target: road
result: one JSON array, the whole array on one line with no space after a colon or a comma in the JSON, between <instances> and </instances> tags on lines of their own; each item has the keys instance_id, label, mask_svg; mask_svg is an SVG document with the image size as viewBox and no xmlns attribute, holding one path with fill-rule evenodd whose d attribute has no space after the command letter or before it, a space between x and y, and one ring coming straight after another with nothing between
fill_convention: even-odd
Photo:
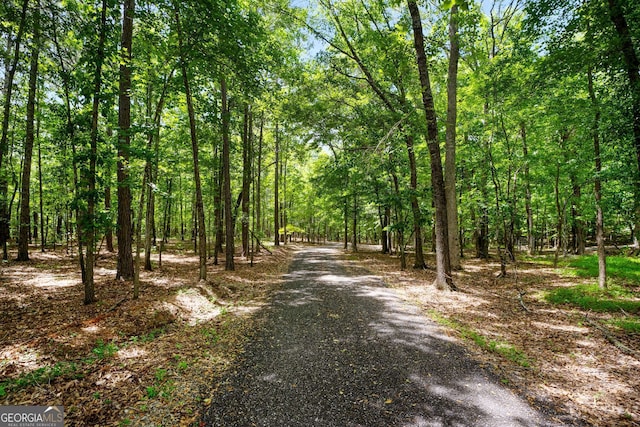
<instances>
[{"instance_id":1,"label":"road","mask_svg":"<svg viewBox=\"0 0 640 427\"><path fill-rule=\"evenodd\" d=\"M248 345L242 360L221 384L202 423L209 426L381 426L483 426L557 426L500 383L499 379L480 367L455 340L445 335L439 327L401 299L377 277L340 259L338 247L314 247L305 249L296 254L282 290L274 296L267 311L265 324Z\"/></svg>"}]
</instances>

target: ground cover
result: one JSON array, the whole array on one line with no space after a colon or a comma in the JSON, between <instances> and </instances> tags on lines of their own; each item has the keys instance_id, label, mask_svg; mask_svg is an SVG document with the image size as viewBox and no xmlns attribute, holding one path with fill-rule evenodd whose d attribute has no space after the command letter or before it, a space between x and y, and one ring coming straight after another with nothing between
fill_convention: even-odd
<instances>
[{"instance_id":1,"label":"ground cover","mask_svg":"<svg viewBox=\"0 0 640 427\"><path fill-rule=\"evenodd\" d=\"M639 326L640 288L635 259L611 259L612 283L609 291L601 291L593 284L598 271L593 266L597 261L593 256L566 258L556 270L546 257L534 257L509 265L507 278L498 278L500 267L496 259L488 262L470 258L464 259L462 271L453 274L460 292L441 292L432 285L435 275L434 271L398 270L398 259L377 253L375 247L362 247L360 252L347 254L348 258L383 276L389 285L401 291L407 300L417 304L435 320L447 328L450 334L460 337L474 354L494 369L503 382L525 394L532 403L552 404L561 413L566 413L593 425L640 426L640 341Z\"/></svg>"},{"instance_id":2,"label":"ground cover","mask_svg":"<svg viewBox=\"0 0 640 427\"><path fill-rule=\"evenodd\" d=\"M115 280L115 255L105 253L99 257L96 270L96 286L99 302L89 306L82 305L82 291L76 259L64 251L32 252L31 262L5 262L0 271L0 405L65 405L66 426L168 425L197 425L215 377L232 365L255 325L257 317L251 315L260 309L269 293L278 287L281 274L286 270L293 248L283 247L255 258L253 268L247 260L236 259L236 272L224 272L224 257L220 266L208 265L209 281L205 284L197 284L198 258L179 241L162 256L162 267L141 275L143 289L139 300L131 300L131 284Z\"/></svg>"}]
</instances>

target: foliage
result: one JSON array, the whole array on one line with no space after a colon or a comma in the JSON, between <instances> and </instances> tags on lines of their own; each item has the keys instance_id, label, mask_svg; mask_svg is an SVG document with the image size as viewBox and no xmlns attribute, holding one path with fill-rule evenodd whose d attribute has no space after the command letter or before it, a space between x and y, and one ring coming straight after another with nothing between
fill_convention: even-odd
<instances>
[{"instance_id":1,"label":"foliage","mask_svg":"<svg viewBox=\"0 0 640 427\"><path fill-rule=\"evenodd\" d=\"M607 265L608 275L636 285L640 284L640 259L636 257L616 256L609 256L607 259ZM598 260L596 255L578 257L569 261L568 266L575 269L575 275L582 277L598 277ZM617 288L613 288L609 291L614 292Z\"/></svg>"},{"instance_id":2,"label":"foliage","mask_svg":"<svg viewBox=\"0 0 640 427\"><path fill-rule=\"evenodd\" d=\"M569 287L559 287L545 293L545 299L549 302L556 304L571 304L586 310L592 310L598 312L619 312L622 310L629 313L640 313L640 302L637 298L637 294L622 286L610 286L610 288L605 290L601 289L595 284L583 284Z\"/></svg>"}]
</instances>

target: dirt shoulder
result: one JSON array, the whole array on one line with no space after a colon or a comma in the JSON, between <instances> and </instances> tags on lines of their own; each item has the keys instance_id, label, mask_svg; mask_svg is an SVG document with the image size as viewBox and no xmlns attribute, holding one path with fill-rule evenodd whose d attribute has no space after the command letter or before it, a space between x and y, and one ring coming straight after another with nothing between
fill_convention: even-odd
<instances>
[{"instance_id":1,"label":"dirt shoulder","mask_svg":"<svg viewBox=\"0 0 640 427\"><path fill-rule=\"evenodd\" d=\"M471 352L494 369L503 382L526 396L530 402L553 406L557 412L593 425L640 426L640 359L622 352L605 338L604 334L590 323L604 324L607 315L585 311L569 305L555 305L548 303L540 296L543 291L582 283L582 279L562 277L557 270L532 263L521 262L511 267L507 278L497 278L496 274L500 269L498 263L466 259L463 263L463 271L453 274L460 292L440 292L432 284L436 274L432 271L399 270L399 259L380 254L372 247L358 253L345 255L348 259L384 277L389 286L399 289L406 299L420 306L422 310L440 323L449 326L449 333L462 338ZM619 340L629 347L640 350L639 337L627 334L618 336Z\"/></svg>"},{"instance_id":2,"label":"dirt shoulder","mask_svg":"<svg viewBox=\"0 0 640 427\"><path fill-rule=\"evenodd\" d=\"M24 263L10 262L3 264L0 276L0 405L65 405L66 426L170 425L196 425L215 378L232 365L258 320L254 314L260 310L269 294L279 287L281 275L287 268L295 248L291 246L279 248L271 255L265 253L255 257L253 267L238 257L235 272L224 272L224 258L219 266L208 265L209 282L197 284L198 261L192 252L175 245L162 256L162 267L158 268L154 258L154 271L141 273L142 290L140 300L131 300L131 284L114 280L116 256L107 254L100 257L96 270L96 286L99 302L89 306L82 305L82 291L76 259L64 252L33 252L31 261Z\"/></svg>"}]
</instances>

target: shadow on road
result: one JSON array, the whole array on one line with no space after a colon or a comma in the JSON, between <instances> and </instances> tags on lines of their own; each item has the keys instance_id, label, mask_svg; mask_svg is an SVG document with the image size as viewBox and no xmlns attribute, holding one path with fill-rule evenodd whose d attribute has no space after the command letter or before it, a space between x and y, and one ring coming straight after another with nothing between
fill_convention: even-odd
<instances>
[{"instance_id":1,"label":"shadow on road","mask_svg":"<svg viewBox=\"0 0 640 427\"><path fill-rule=\"evenodd\" d=\"M203 421L205 425L226 426L535 426L553 425L469 358L458 344L440 332L437 326L400 300L379 278L339 260L338 253L334 248L311 248L300 252L293 262L284 287L272 300L264 327L247 347L243 363L221 384Z\"/></svg>"}]
</instances>

